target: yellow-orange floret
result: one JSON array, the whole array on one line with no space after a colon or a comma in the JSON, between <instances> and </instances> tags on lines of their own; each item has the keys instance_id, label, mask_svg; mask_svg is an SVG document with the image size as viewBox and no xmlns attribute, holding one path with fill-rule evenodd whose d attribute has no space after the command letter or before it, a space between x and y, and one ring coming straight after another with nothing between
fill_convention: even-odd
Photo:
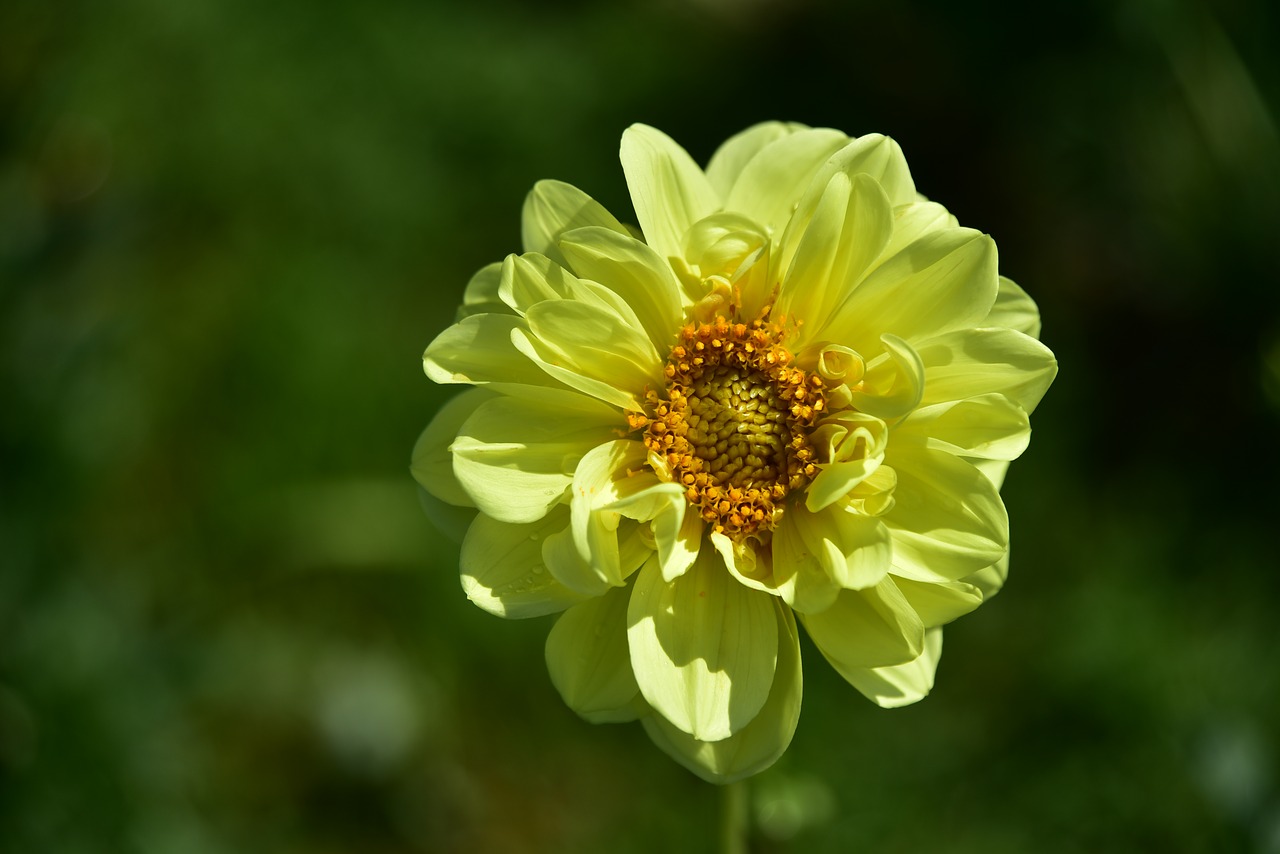
<instances>
[{"instance_id":1,"label":"yellow-orange floret","mask_svg":"<svg viewBox=\"0 0 1280 854\"><path fill-rule=\"evenodd\" d=\"M647 396L647 413L628 413L628 423L632 430L644 430L643 440L650 451L664 461L673 481L685 487L686 498L713 529L736 539L772 529L780 511L780 504L790 491L803 488L817 473L814 453L807 436L815 421L826 409L823 378L792 366L792 355L782 344L782 328L762 317L750 323L730 322L723 317L682 327L665 366L666 394L651 390Z\"/></svg>"}]
</instances>

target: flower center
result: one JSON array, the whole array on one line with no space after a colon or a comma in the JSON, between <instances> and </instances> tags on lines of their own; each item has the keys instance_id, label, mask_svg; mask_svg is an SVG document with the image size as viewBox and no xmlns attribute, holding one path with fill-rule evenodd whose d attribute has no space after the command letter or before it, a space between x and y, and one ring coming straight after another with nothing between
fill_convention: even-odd
<instances>
[{"instance_id":1,"label":"flower center","mask_svg":"<svg viewBox=\"0 0 1280 854\"><path fill-rule=\"evenodd\" d=\"M781 344L782 328L761 318L749 323L731 323L719 316L711 323L691 323L682 328L665 366L666 396L648 392L649 416L632 416L632 427L644 427L644 441L657 468L661 461L672 481L685 487L687 500L714 529L736 539L773 528L787 493L804 487L816 475L815 456L808 437L812 424L827 409L822 378L791 366L792 354Z\"/></svg>"}]
</instances>

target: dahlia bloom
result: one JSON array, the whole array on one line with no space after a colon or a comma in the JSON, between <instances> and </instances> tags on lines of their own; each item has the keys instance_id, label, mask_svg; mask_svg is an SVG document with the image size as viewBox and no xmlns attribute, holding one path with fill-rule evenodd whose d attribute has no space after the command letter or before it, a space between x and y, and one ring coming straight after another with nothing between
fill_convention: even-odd
<instances>
[{"instance_id":1,"label":"dahlia bloom","mask_svg":"<svg viewBox=\"0 0 1280 854\"><path fill-rule=\"evenodd\" d=\"M467 287L458 320L429 344L423 362L432 381L474 386L444 406L414 448L413 472L430 502L460 508L462 584L468 598L492 614L518 618L560 613L545 644L549 674L567 704L590 722L640 720L655 743L709 781L728 782L764 770L786 750L799 718L802 678L797 621L831 665L857 690L884 708L916 702L931 690L944 626L999 590L1008 568L1008 519L998 491L1009 464L1029 443L1029 417L1057 372L1054 357L1038 340L1039 310L1018 285L998 275L995 243L918 194L898 145L886 137L766 122L730 138L701 170L678 144L652 127L635 125L622 136L621 159L640 229L628 228L582 191L561 182L540 181L526 199L522 221L524 252L480 269Z\"/></svg>"}]
</instances>

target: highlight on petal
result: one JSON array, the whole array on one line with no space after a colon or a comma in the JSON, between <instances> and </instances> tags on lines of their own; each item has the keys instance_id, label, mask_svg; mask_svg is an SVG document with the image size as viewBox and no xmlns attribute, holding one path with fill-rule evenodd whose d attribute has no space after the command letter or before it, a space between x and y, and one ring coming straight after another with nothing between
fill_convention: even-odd
<instances>
[{"instance_id":1,"label":"highlight on petal","mask_svg":"<svg viewBox=\"0 0 1280 854\"><path fill-rule=\"evenodd\" d=\"M774 532L773 545L774 582L783 599L795 610L804 614L816 614L831 608L843 590L862 590L880 585L889 570L892 554L889 533L878 519L847 510L843 505L835 505L815 514L797 508L785 515Z\"/></svg>"},{"instance_id":2,"label":"highlight on petal","mask_svg":"<svg viewBox=\"0 0 1280 854\"><path fill-rule=\"evenodd\" d=\"M838 672L848 680L850 673L865 669L905 663L917 658L924 647L925 626L889 575L875 586L864 590L842 590L831 607L817 613L799 615L799 619L819 650Z\"/></svg>"},{"instance_id":3,"label":"highlight on petal","mask_svg":"<svg viewBox=\"0 0 1280 854\"><path fill-rule=\"evenodd\" d=\"M777 309L781 316L806 319L797 339L797 347L809 340L821 340L825 319L846 300L889 241L893 228L893 215L889 197L878 183L866 175L836 172L809 208L802 206L788 224L774 262L782 274Z\"/></svg>"},{"instance_id":4,"label":"highlight on petal","mask_svg":"<svg viewBox=\"0 0 1280 854\"><path fill-rule=\"evenodd\" d=\"M990 393L1004 394L1031 414L1057 374L1057 362L1053 355L1043 344L1024 334L1011 329L995 327L958 330L918 344L918 351L925 370L926 382L922 402L926 404L962 399Z\"/></svg>"},{"instance_id":5,"label":"highlight on petal","mask_svg":"<svg viewBox=\"0 0 1280 854\"><path fill-rule=\"evenodd\" d=\"M993 484L974 466L946 452L916 446L891 443L887 460L897 473L893 508L881 517L892 535L894 572L905 577L923 581L947 581L960 579L999 560L1008 549L1008 518L1002 501Z\"/></svg>"},{"instance_id":6,"label":"highlight on petal","mask_svg":"<svg viewBox=\"0 0 1280 854\"><path fill-rule=\"evenodd\" d=\"M572 606L559 617L551 629L546 642L545 656L551 681L567 705L586 720L597 723L630 721L638 716L635 703L639 690L630 665L626 617L631 588L611 588L603 595Z\"/></svg>"},{"instance_id":7,"label":"highlight on petal","mask_svg":"<svg viewBox=\"0 0 1280 854\"><path fill-rule=\"evenodd\" d=\"M558 249L559 240L566 231L589 226L599 227L621 234L627 234L625 227L601 205L585 193L570 184L553 180L543 180L536 183L526 198L522 211L521 230L524 251L540 253L559 263L565 262Z\"/></svg>"},{"instance_id":8,"label":"highlight on petal","mask_svg":"<svg viewBox=\"0 0 1280 854\"><path fill-rule=\"evenodd\" d=\"M904 156L896 141L880 134L872 133L854 139L847 145L834 154L819 173L816 184L827 180L829 175L839 172L852 176L862 174L867 176L884 189L892 205L897 206L917 201L918 196ZM811 186L810 193L816 188Z\"/></svg>"},{"instance_id":9,"label":"highlight on petal","mask_svg":"<svg viewBox=\"0 0 1280 854\"><path fill-rule=\"evenodd\" d=\"M440 384L466 383L476 385L494 384L497 389L516 384L543 385L561 385L541 370L512 344L513 330L527 328L522 318L507 314L480 314L467 317L446 329L431 342L423 356L424 371L429 378Z\"/></svg>"},{"instance_id":10,"label":"highlight on petal","mask_svg":"<svg viewBox=\"0 0 1280 854\"><path fill-rule=\"evenodd\" d=\"M759 773L772 765L789 747L799 719L802 694L802 671L798 634L793 615L784 605L774 599L773 608L777 624L778 650L776 670L767 700L755 718L729 738L713 742L698 740L655 713L641 719L650 738L670 756L691 771L709 782L725 784Z\"/></svg>"},{"instance_id":11,"label":"highlight on petal","mask_svg":"<svg viewBox=\"0 0 1280 854\"><path fill-rule=\"evenodd\" d=\"M537 521L524 524L503 523L483 514L476 515L463 541L460 557L463 589L470 600L488 612L507 618L528 618L559 612L583 600L583 596L563 586L548 571L541 554L542 539L568 525L568 508L558 508Z\"/></svg>"},{"instance_id":12,"label":"highlight on petal","mask_svg":"<svg viewBox=\"0 0 1280 854\"><path fill-rule=\"evenodd\" d=\"M620 296L629 306L653 343L664 350L683 320L680 284L668 263L649 246L631 237L598 228L584 228L566 232L560 244L562 253L577 274L599 283Z\"/></svg>"},{"instance_id":13,"label":"highlight on petal","mask_svg":"<svg viewBox=\"0 0 1280 854\"><path fill-rule=\"evenodd\" d=\"M771 143L807 128L795 123L763 122L735 135L721 145L711 157L706 170L706 178L721 199L726 198L747 164L754 156Z\"/></svg>"},{"instance_id":14,"label":"highlight on petal","mask_svg":"<svg viewBox=\"0 0 1280 854\"><path fill-rule=\"evenodd\" d=\"M939 403L917 409L896 428L894 435L895 442L915 442L930 448L946 451L967 459L1014 460L1026 449L1030 438L1030 423L1026 412L1018 404L1001 394L985 394L961 400Z\"/></svg>"},{"instance_id":15,"label":"highlight on petal","mask_svg":"<svg viewBox=\"0 0 1280 854\"><path fill-rule=\"evenodd\" d=\"M836 310L824 333L830 340L842 342L868 357L879 353L881 337L886 332L913 343L921 339L975 326L988 314L997 296L997 255L994 241L973 229L955 228L933 232L918 239L876 267Z\"/></svg>"},{"instance_id":16,"label":"highlight on petal","mask_svg":"<svg viewBox=\"0 0 1280 854\"><path fill-rule=\"evenodd\" d=\"M664 133L646 125L635 124L624 133L620 151L620 158L639 224L647 242L661 257L680 256L685 233L692 224L720 208L720 199L702 171L685 150Z\"/></svg>"},{"instance_id":17,"label":"highlight on petal","mask_svg":"<svg viewBox=\"0 0 1280 854\"><path fill-rule=\"evenodd\" d=\"M459 484L481 511L501 521L516 523L533 522L558 503L571 482L578 460L598 445L611 439L621 418L616 411L592 399L572 392L547 390L536 397L501 396L481 403L462 425L451 447L453 470Z\"/></svg>"},{"instance_id":18,"label":"highlight on petal","mask_svg":"<svg viewBox=\"0 0 1280 854\"><path fill-rule=\"evenodd\" d=\"M881 262L897 255L910 245L926 235L935 232L959 227L955 217L940 204L927 201L918 201L894 207L894 225L891 239L885 247L879 260Z\"/></svg>"},{"instance_id":19,"label":"highlight on petal","mask_svg":"<svg viewBox=\"0 0 1280 854\"><path fill-rule=\"evenodd\" d=\"M899 665L842 671L842 675L863 695L884 708L896 708L912 704L924 698L933 688L936 669L942 650L942 628L934 628L927 631L923 649L919 656L912 661Z\"/></svg>"},{"instance_id":20,"label":"highlight on petal","mask_svg":"<svg viewBox=\"0 0 1280 854\"><path fill-rule=\"evenodd\" d=\"M624 409L639 410L643 389L658 385L661 378L661 361L652 343L633 319L629 325L628 319L604 307L568 300L547 301L532 305L526 313L528 332L518 329L512 331L514 346L550 376L577 390Z\"/></svg>"},{"instance_id":21,"label":"highlight on petal","mask_svg":"<svg viewBox=\"0 0 1280 854\"><path fill-rule=\"evenodd\" d=\"M805 129L780 138L761 148L743 167L725 200L724 209L743 214L761 225L773 236L779 237L801 198L831 156L849 143L849 137L841 132L829 129Z\"/></svg>"},{"instance_id":22,"label":"highlight on petal","mask_svg":"<svg viewBox=\"0 0 1280 854\"><path fill-rule=\"evenodd\" d=\"M921 619L926 629L941 626L977 608L984 600L983 592L976 586L963 581L947 582L922 582L904 578L895 578L895 583L913 609Z\"/></svg>"},{"instance_id":23,"label":"highlight on petal","mask_svg":"<svg viewBox=\"0 0 1280 854\"><path fill-rule=\"evenodd\" d=\"M745 587L728 575L714 551L704 549L688 572L671 582L665 581L656 560L651 560L639 572L628 610L628 633L632 666L645 701L676 728L700 741L721 741L739 732L759 715L770 694L778 658L779 637L773 597Z\"/></svg>"},{"instance_id":24,"label":"highlight on petal","mask_svg":"<svg viewBox=\"0 0 1280 854\"><path fill-rule=\"evenodd\" d=\"M997 298L982 326L999 326L1009 328L1039 340L1041 329L1041 322L1039 310L1034 301L1020 286L1004 276L1000 276Z\"/></svg>"}]
</instances>

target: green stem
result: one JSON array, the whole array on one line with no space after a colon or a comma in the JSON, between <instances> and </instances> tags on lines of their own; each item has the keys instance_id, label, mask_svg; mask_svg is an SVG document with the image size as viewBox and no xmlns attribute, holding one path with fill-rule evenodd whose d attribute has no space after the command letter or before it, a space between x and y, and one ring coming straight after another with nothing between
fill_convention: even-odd
<instances>
[{"instance_id":1,"label":"green stem","mask_svg":"<svg viewBox=\"0 0 1280 854\"><path fill-rule=\"evenodd\" d=\"M724 854L747 854L748 849L747 845L749 826L747 781L742 780L721 787L721 849Z\"/></svg>"}]
</instances>

